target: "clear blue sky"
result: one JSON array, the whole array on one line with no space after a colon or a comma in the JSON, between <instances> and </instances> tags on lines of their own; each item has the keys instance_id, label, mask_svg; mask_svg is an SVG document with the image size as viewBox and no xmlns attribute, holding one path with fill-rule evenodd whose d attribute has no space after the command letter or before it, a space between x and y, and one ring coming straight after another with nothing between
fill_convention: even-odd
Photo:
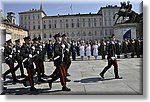
<instances>
[{"instance_id":1,"label":"clear blue sky","mask_svg":"<svg viewBox=\"0 0 150 102\"><path fill-rule=\"evenodd\" d=\"M40 4L42 3L43 7L43 9L47 15L55 15L60 14L60 15L64 14L73 13L89 13L89 12L93 13L97 13L101 6L112 5L116 5L120 6L120 1L112 2L111 1L107 2L105 1L109 1L107 0L104 1L106 2L101 1L97 2L71 2L73 3L69 2L60 2L62 3L55 2L45 2L47 3L40 2L35 3L37 2L32 3L34 2L20 2L22 3L14 2L4 2L2 3L4 15L7 15L5 14L9 11L12 11L16 13L17 25L18 23L18 19L19 21L18 16L18 12L27 11L30 9L35 8L33 9L38 9L40 8ZM139 0L135 2L131 2L133 5L133 10L137 11L135 12L140 12L139 9L141 7L139 7L142 0ZM70 7L72 4L72 12L70 8Z\"/></svg>"}]
</instances>

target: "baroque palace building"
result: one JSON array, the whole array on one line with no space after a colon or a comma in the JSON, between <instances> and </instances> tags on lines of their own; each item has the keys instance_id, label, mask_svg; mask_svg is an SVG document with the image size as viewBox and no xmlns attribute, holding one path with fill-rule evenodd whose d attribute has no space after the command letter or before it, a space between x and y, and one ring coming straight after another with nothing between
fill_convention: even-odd
<instances>
[{"instance_id":1,"label":"baroque palace building","mask_svg":"<svg viewBox=\"0 0 150 102\"><path fill-rule=\"evenodd\" d=\"M6 42L4 41L11 39L13 43L14 43L16 39L20 39L21 44L24 42L23 39L25 36L28 36L28 30L27 30L20 26L16 25L16 22L15 13L11 12L8 12L6 18L3 14L1 9L0 16L0 20L1 18L0 25L0 47L4 45L3 44Z\"/></svg>"},{"instance_id":2,"label":"baroque palace building","mask_svg":"<svg viewBox=\"0 0 150 102\"><path fill-rule=\"evenodd\" d=\"M119 8L117 5L113 6L112 5L108 5L108 6L99 8L101 9L96 13L94 14L90 13L84 14L77 13L79 14L58 15L54 16L50 16L46 15L46 14L42 8L42 5L39 10L35 9L32 9L28 11L19 12L19 25L23 27L28 30L29 30L29 34L31 37L32 38L40 36L43 40L44 41L53 38L53 34L54 35L57 33L66 34L70 39L75 40L82 40L80 39L87 40L101 40L102 38L111 36L114 32L113 30L113 26L115 21L113 18L114 14L118 12Z\"/></svg>"}]
</instances>

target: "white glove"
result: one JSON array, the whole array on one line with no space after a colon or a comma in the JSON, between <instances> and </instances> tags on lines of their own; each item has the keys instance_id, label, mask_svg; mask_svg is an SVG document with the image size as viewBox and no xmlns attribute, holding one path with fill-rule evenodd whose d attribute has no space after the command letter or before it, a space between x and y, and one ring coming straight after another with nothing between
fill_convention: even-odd
<instances>
[{"instance_id":1,"label":"white glove","mask_svg":"<svg viewBox=\"0 0 150 102\"><path fill-rule=\"evenodd\" d=\"M37 54L39 54L39 51L37 51Z\"/></svg>"},{"instance_id":2,"label":"white glove","mask_svg":"<svg viewBox=\"0 0 150 102\"><path fill-rule=\"evenodd\" d=\"M35 50L35 47L33 46L32 45L32 49Z\"/></svg>"},{"instance_id":3,"label":"white glove","mask_svg":"<svg viewBox=\"0 0 150 102\"><path fill-rule=\"evenodd\" d=\"M16 52L16 49L15 48L11 49L14 51L12 52Z\"/></svg>"},{"instance_id":4,"label":"white glove","mask_svg":"<svg viewBox=\"0 0 150 102\"><path fill-rule=\"evenodd\" d=\"M10 58L12 58L12 55L9 55Z\"/></svg>"},{"instance_id":5,"label":"white glove","mask_svg":"<svg viewBox=\"0 0 150 102\"><path fill-rule=\"evenodd\" d=\"M33 55L29 54L29 58L32 58L32 56Z\"/></svg>"},{"instance_id":6,"label":"white glove","mask_svg":"<svg viewBox=\"0 0 150 102\"><path fill-rule=\"evenodd\" d=\"M111 57L112 60L115 60L117 58L115 57Z\"/></svg>"},{"instance_id":7,"label":"white glove","mask_svg":"<svg viewBox=\"0 0 150 102\"><path fill-rule=\"evenodd\" d=\"M41 50L42 48L41 44L40 46L39 46Z\"/></svg>"},{"instance_id":8,"label":"white glove","mask_svg":"<svg viewBox=\"0 0 150 102\"><path fill-rule=\"evenodd\" d=\"M18 53L20 53L20 50L18 50Z\"/></svg>"},{"instance_id":9,"label":"white glove","mask_svg":"<svg viewBox=\"0 0 150 102\"><path fill-rule=\"evenodd\" d=\"M65 45L63 44L61 45L64 50L65 46Z\"/></svg>"},{"instance_id":10,"label":"white glove","mask_svg":"<svg viewBox=\"0 0 150 102\"><path fill-rule=\"evenodd\" d=\"M69 53L69 49L65 49L68 51Z\"/></svg>"}]
</instances>

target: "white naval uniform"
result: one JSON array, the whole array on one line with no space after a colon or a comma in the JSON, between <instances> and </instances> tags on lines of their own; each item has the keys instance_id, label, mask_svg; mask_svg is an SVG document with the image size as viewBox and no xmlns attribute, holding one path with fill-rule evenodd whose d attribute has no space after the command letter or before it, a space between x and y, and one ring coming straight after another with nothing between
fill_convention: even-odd
<instances>
[{"instance_id":1,"label":"white naval uniform","mask_svg":"<svg viewBox=\"0 0 150 102\"><path fill-rule=\"evenodd\" d=\"M85 51L85 48L82 44L80 47L80 56L85 56L85 53L84 55Z\"/></svg>"},{"instance_id":2,"label":"white naval uniform","mask_svg":"<svg viewBox=\"0 0 150 102\"><path fill-rule=\"evenodd\" d=\"M91 45L88 45L86 48L86 56L91 56Z\"/></svg>"},{"instance_id":3,"label":"white naval uniform","mask_svg":"<svg viewBox=\"0 0 150 102\"><path fill-rule=\"evenodd\" d=\"M98 45L93 45L93 56L98 56Z\"/></svg>"}]
</instances>

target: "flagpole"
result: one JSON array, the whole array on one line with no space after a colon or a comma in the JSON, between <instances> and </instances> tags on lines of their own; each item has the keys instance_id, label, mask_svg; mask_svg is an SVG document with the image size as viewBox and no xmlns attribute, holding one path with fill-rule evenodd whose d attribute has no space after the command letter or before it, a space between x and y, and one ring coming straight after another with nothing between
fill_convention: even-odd
<instances>
[{"instance_id":1,"label":"flagpole","mask_svg":"<svg viewBox=\"0 0 150 102\"><path fill-rule=\"evenodd\" d=\"M72 3L70 7L71 10L71 14L73 14L72 5Z\"/></svg>"}]
</instances>

